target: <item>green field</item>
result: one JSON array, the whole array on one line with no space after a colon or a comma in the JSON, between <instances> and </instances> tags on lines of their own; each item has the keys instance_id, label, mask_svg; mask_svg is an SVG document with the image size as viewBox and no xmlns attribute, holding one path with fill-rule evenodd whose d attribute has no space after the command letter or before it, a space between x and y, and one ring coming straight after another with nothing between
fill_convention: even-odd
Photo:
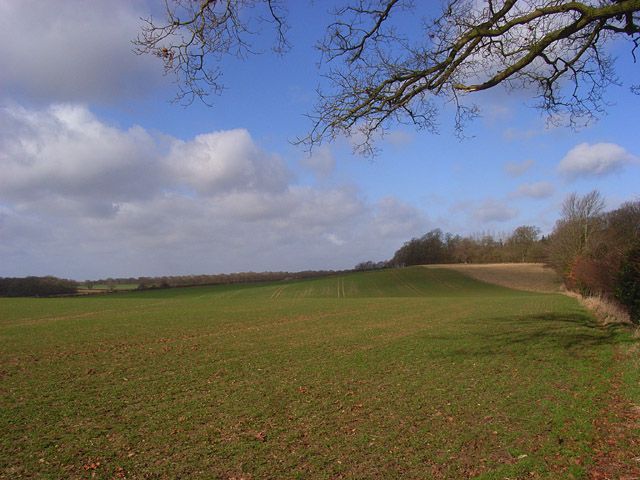
<instances>
[{"instance_id":1,"label":"green field","mask_svg":"<svg viewBox=\"0 0 640 480\"><path fill-rule=\"evenodd\" d=\"M561 295L524 292L481 283L454 271L419 267L270 284L200 287L56 299L0 299L0 478L185 478L259 479L334 478L445 479L584 478L593 460L594 421L606 413L613 378L623 378L629 385L638 380L630 364L616 358L633 345L629 335L620 330L599 328L575 300Z\"/></svg>"}]
</instances>

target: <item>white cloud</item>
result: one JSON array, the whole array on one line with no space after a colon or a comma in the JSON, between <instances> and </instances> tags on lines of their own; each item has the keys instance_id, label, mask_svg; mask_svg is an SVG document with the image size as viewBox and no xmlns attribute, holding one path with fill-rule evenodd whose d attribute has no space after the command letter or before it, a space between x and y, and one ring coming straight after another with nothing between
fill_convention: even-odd
<instances>
[{"instance_id":1,"label":"white cloud","mask_svg":"<svg viewBox=\"0 0 640 480\"><path fill-rule=\"evenodd\" d=\"M104 102L145 94L163 82L161 63L152 58L138 56L133 53L131 41L139 32L140 17L145 16L145 12L136 8L137 3L124 0L94 1L89 3L83 0L51 1L22 0L18 1L0 0L0 56L4 65L0 72L0 82L5 93L23 95L29 98L47 101L99 101Z\"/></svg>"},{"instance_id":2,"label":"white cloud","mask_svg":"<svg viewBox=\"0 0 640 480\"><path fill-rule=\"evenodd\" d=\"M414 141L415 135L412 133L402 130L393 130L386 133L383 138L385 142L393 146L398 147L402 147L407 145Z\"/></svg>"},{"instance_id":3,"label":"white cloud","mask_svg":"<svg viewBox=\"0 0 640 480\"><path fill-rule=\"evenodd\" d=\"M339 247L345 244L345 241L341 239L336 235L332 233L328 233L323 236L330 242L330 243L338 247Z\"/></svg>"},{"instance_id":4,"label":"white cloud","mask_svg":"<svg viewBox=\"0 0 640 480\"><path fill-rule=\"evenodd\" d=\"M505 202L498 201L493 199L487 199L473 209L472 215L475 220L482 223L497 222L504 222L512 219L516 217L518 213L516 209L511 207Z\"/></svg>"},{"instance_id":5,"label":"white cloud","mask_svg":"<svg viewBox=\"0 0 640 480\"><path fill-rule=\"evenodd\" d=\"M336 162L330 147L323 145L316 148L312 153L312 154L303 158L300 163L305 167L311 170L318 178L323 179L329 177L334 171Z\"/></svg>"},{"instance_id":6,"label":"white cloud","mask_svg":"<svg viewBox=\"0 0 640 480\"><path fill-rule=\"evenodd\" d=\"M606 175L619 170L627 164L639 161L638 157L629 153L622 147L616 144L610 143L599 143L593 144L585 143L581 143L570 150L560 162L558 166L558 171L563 175L570 179L574 179L580 177L598 177Z\"/></svg>"},{"instance_id":7,"label":"white cloud","mask_svg":"<svg viewBox=\"0 0 640 480\"><path fill-rule=\"evenodd\" d=\"M189 142L176 141L169 156L170 167L175 177L195 188L201 194L217 194L233 190L249 189L257 191L276 192L286 188L289 174L283 161L275 155L269 155L259 149L253 142L248 132L244 128L199 135Z\"/></svg>"},{"instance_id":8,"label":"white cloud","mask_svg":"<svg viewBox=\"0 0 640 480\"><path fill-rule=\"evenodd\" d=\"M0 257L1 275L50 274L80 278L231 271L351 267L360 261L388 259L405 240L425 231L427 221L422 212L390 196L375 203L367 202L355 187L318 188L298 185L283 159L260 148L246 130L214 131L185 141L161 135L152 135L141 127L123 129L103 122L82 105L60 105L36 111L17 106L0 110Z\"/></svg>"},{"instance_id":9,"label":"white cloud","mask_svg":"<svg viewBox=\"0 0 640 480\"><path fill-rule=\"evenodd\" d=\"M142 128L135 126L125 131L102 123L85 107L69 105L56 105L43 110L30 110L17 106L0 108L0 163L3 173L0 177L0 190L5 198L28 202L44 199L48 202L61 197L68 199L77 199L92 205L98 210L109 211L114 203L151 196L161 187L166 175L164 165L159 161L161 144Z\"/></svg>"},{"instance_id":10,"label":"white cloud","mask_svg":"<svg viewBox=\"0 0 640 480\"><path fill-rule=\"evenodd\" d=\"M511 194L511 197L526 197L530 198L539 199L550 197L555 191L555 187L549 182L538 182L520 185L516 191Z\"/></svg>"},{"instance_id":11,"label":"white cloud","mask_svg":"<svg viewBox=\"0 0 640 480\"><path fill-rule=\"evenodd\" d=\"M379 200L376 205L376 209L373 221L376 229L381 236L394 238L400 236L405 232L424 233L428 223L427 218L416 208L403 202L392 196L388 196Z\"/></svg>"},{"instance_id":12,"label":"white cloud","mask_svg":"<svg viewBox=\"0 0 640 480\"><path fill-rule=\"evenodd\" d=\"M535 160L530 159L519 162L508 162L504 165L504 169L507 174L513 177L517 177L522 175L531 169L535 163Z\"/></svg>"}]
</instances>

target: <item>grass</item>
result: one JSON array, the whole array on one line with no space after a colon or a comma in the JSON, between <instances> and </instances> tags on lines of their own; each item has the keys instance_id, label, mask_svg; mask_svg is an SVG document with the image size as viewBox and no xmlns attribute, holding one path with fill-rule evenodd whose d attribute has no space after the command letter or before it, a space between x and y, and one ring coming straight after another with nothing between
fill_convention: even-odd
<instances>
[{"instance_id":1,"label":"grass","mask_svg":"<svg viewBox=\"0 0 640 480\"><path fill-rule=\"evenodd\" d=\"M270 284L200 287L57 299L0 299L0 478L432 478L437 479L584 478L592 460L593 422L606 405L617 349L633 340L620 330L600 328L575 300L561 295L517 291L476 281L455 271L419 267Z\"/></svg>"}]
</instances>

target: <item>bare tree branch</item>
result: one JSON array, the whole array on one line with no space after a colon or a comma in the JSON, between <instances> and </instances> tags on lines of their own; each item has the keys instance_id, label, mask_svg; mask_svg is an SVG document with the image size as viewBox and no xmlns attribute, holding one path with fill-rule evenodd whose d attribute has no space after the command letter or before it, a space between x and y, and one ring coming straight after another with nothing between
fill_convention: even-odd
<instances>
[{"instance_id":1,"label":"bare tree branch","mask_svg":"<svg viewBox=\"0 0 640 480\"><path fill-rule=\"evenodd\" d=\"M289 47L286 37L288 26L285 19L286 13L280 0L165 0L165 8L166 18L163 23L158 23L152 18L143 19L144 23L140 34L134 42L136 54L151 54L163 60L165 74L173 74L178 88L177 101L188 104L197 98L208 104L208 96L222 92L221 73L217 64L224 55L234 55L242 58L249 54L254 54L249 38L255 33L251 29L252 24L270 23L274 26L277 38L274 47L275 52L284 52ZM257 9L259 14L253 18L248 15ZM259 8L265 9L265 14L260 15Z\"/></svg>"},{"instance_id":2,"label":"bare tree branch","mask_svg":"<svg viewBox=\"0 0 640 480\"><path fill-rule=\"evenodd\" d=\"M342 12L338 27L331 30L322 47L331 61L348 54L346 63L330 72L330 92L322 92L314 114L311 133L298 141L309 146L343 135L351 136L356 132L362 141L358 149L367 154L371 142L394 122L409 122L419 128L433 130L436 120L432 100L439 97L453 102L456 107L456 132L461 134L464 121L478 114L477 107L465 105L461 96L499 86L530 89L539 99L538 106L549 114L550 121L567 123L575 127L601 114L606 104L602 96L607 87L617 83L612 63L605 46L613 37L624 35L637 45L640 34L640 0L597 1L529 0L493 0L489 2L470 0L449 0L441 16L428 24L425 30L427 41L407 47L407 41L398 37L385 24L398 9L396 1L362 1ZM385 56L387 51L401 52L391 63Z\"/></svg>"},{"instance_id":3,"label":"bare tree branch","mask_svg":"<svg viewBox=\"0 0 640 480\"><path fill-rule=\"evenodd\" d=\"M608 87L618 83L607 46L615 38L628 38L633 59L640 40L640 0L445 0L441 15L425 24L423 34L417 38L406 38L397 21L405 15L417 16L418 8L409 0L344 0L345 6L336 9L325 38L320 42L321 63L326 69L326 90L319 91L310 133L297 141L310 147L344 135L358 139L357 149L365 154L373 152L372 143L394 123L406 123L430 131L437 131L439 106L450 101L456 108L455 129L462 136L465 122L479 115L477 107L466 103L468 95L502 85L509 89L525 89L538 99L538 106L549 115L549 121L577 126L598 117L607 105L603 96ZM167 0L167 23L158 26L149 18L136 44L140 53L153 53L163 60L166 71L176 74L181 98L191 99L221 92L220 72L214 63L226 54L244 55L252 52L247 39L251 34L246 11L263 8L277 33L276 47L286 47L286 22L279 0ZM631 90L637 93L639 85L633 85Z\"/></svg>"}]
</instances>

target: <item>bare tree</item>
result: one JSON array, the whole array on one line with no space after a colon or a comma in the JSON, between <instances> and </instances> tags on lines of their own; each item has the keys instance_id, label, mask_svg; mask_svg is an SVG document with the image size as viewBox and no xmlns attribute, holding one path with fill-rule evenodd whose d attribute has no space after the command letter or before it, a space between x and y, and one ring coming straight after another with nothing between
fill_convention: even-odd
<instances>
[{"instance_id":1,"label":"bare tree","mask_svg":"<svg viewBox=\"0 0 640 480\"><path fill-rule=\"evenodd\" d=\"M151 54L161 59L164 65L165 74L173 74L178 88L176 100L187 104L198 98L208 105L208 95L221 93L224 87L220 80L220 70L217 64L226 55L234 55L242 58L249 54L258 53L253 49L250 39L262 22L274 25L277 37L273 49L277 52L284 52L288 47L286 32L288 28L285 18L286 12L281 0L165 0L165 20L159 23L151 17L144 20L141 32L134 42L136 54ZM256 15L248 17L245 13L249 11Z\"/></svg>"},{"instance_id":2,"label":"bare tree","mask_svg":"<svg viewBox=\"0 0 640 480\"><path fill-rule=\"evenodd\" d=\"M462 133L464 123L478 114L477 106L466 102L466 95L503 85L511 89L528 89L539 101L537 106L547 112L551 120L575 126L598 116L607 105L602 96L607 87L618 83L607 47L614 38L627 38L633 57L640 41L640 0L446 0L441 15L424 23L424 35L408 39L393 23L399 16L420 14L410 0L345 0L345 5L334 12L335 16L319 46L323 63L328 69L328 91L320 91L311 131L299 141L311 146L340 135L358 137L360 152L370 152L375 138L396 122L414 124L418 129L437 130L438 99L453 102L456 108L455 130ZM264 9L267 15L257 15L254 19L274 23L277 35L276 50L286 47L286 14L279 0L167 0L167 21L160 25L149 19L136 43L140 52L153 53L163 60L166 71L176 73L182 98L204 97L221 89L215 63L223 54L234 53L241 55L252 51L247 39L252 18L240 14L249 9Z\"/></svg>"},{"instance_id":3,"label":"bare tree","mask_svg":"<svg viewBox=\"0 0 640 480\"><path fill-rule=\"evenodd\" d=\"M506 243L514 252L517 261L522 262L529 260L529 255L532 249L538 240L538 237L540 233L540 229L538 227L525 225L517 227L508 239Z\"/></svg>"},{"instance_id":4,"label":"bare tree","mask_svg":"<svg viewBox=\"0 0 640 480\"><path fill-rule=\"evenodd\" d=\"M603 197L596 189L582 196L578 196L576 193L572 193L564 202L562 208L562 221L573 224L579 231L577 237L579 240L580 250L585 250L588 246L589 237L592 232L594 224L604 210L605 205Z\"/></svg>"},{"instance_id":5,"label":"bare tree","mask_svg":"<svg viewBox=\"0 0 640 480\"><path fill-rule=\"evenodd\" d=\"M565 199L562 208L562 217L557 221L551 238L550 261L561 274L567 273L575 259L589 249L592 237L597 230L596 226L602 221L602 213L604 209L604 201L600 193L595 190L581 196L574 193Z\"/></svg>"}]
</instances>

